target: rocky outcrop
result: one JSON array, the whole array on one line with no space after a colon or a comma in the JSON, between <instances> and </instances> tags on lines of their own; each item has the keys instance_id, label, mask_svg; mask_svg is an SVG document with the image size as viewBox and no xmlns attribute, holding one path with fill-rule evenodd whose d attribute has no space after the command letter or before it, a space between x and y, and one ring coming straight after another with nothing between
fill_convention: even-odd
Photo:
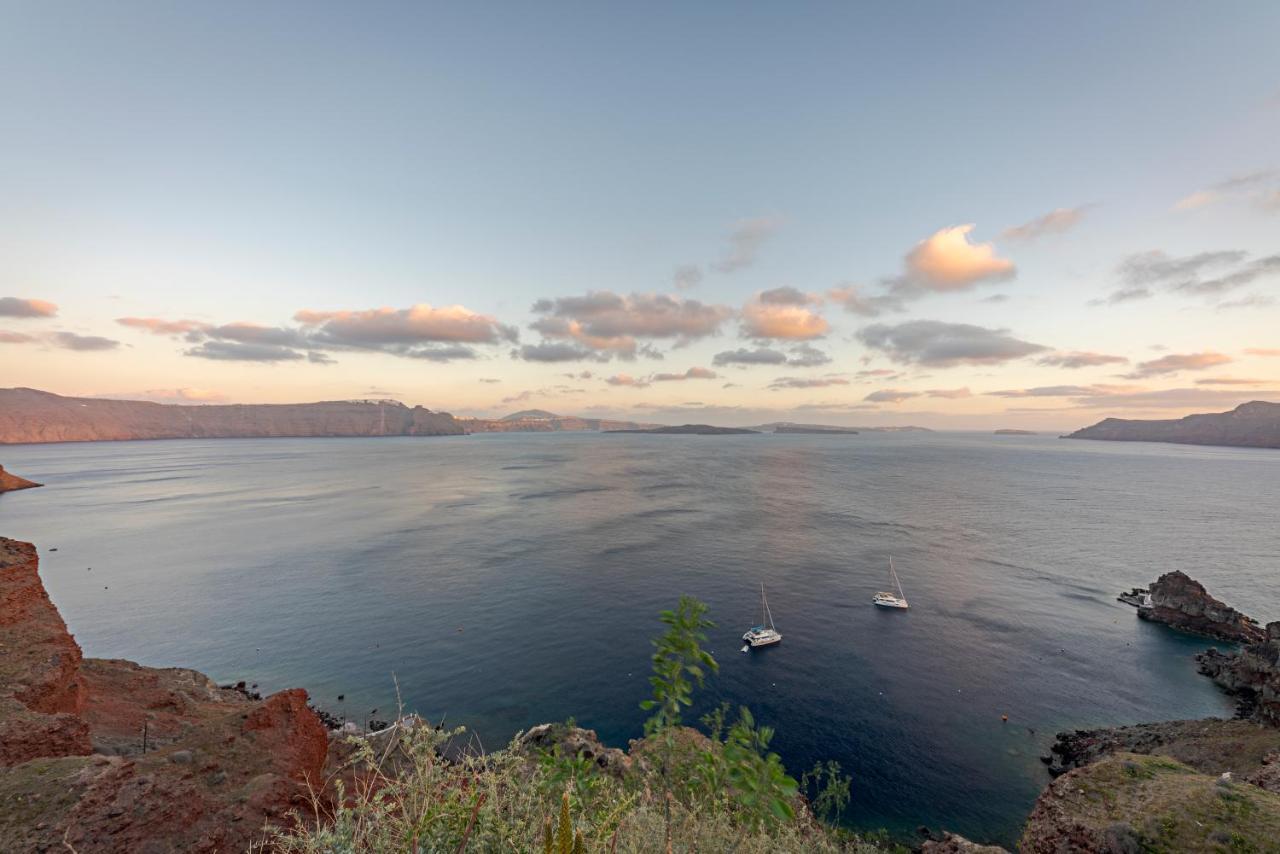
<instances>
[{"instance_id":1,"label":"rocky outcrop","mask_svg":"<svg viewBox=\"0 0 1280 854\"><path fill-rule=\"evenodd\" d=\"M1139 441L1248 447L1280 448L1280 403L1256 401L1240 405L1230 412L1192 415L1177 420L1133 420L1108 418L1094 425L1069 434L1065 438L1119 441Z\"/></svg>"},{"instance_id":2,"label":"rocky outcrop","mask_svg":"<svg viewBox=\"0 0 1280 854\"><path fill-rule=\"evenodd\" d=\"M999 846L979 844L957 834L945 832L941 839L925 841L920 848L921 854L1008 854L1008 850Z\"/></svg>"},{"instance_id":3,"label":"rocky outcrop","mask_svg":"<svg viewBox=\"0 0 1280 854\"><path fill-rule=\"evenodd\" d=\"M1234 652L1222 652L1216 649L1211 649L1197 656L1200 672L1209 676L1226 691L1241 698L1242 714L1275 727L1280 727L1280 621L1268 623L1262 640L1247 645Z\"/></svg>"},{"instance_id":4,"label":"rocky outcrop","mask_svg":"<svg viewBox=\"0 0 1280 854\"><path fill-rule=\"evenodd\" d=\"M1218 775L1228 771L1237 776L1252 774L1263 768L1280 749L1280 730L1247 720L1210 719L1173 721L1058 733L1049 755L1043 758L1051 774L1058 776L1120 752L1170 757L1201 772Z\"/></svg>"},{"instance_id":5,"label":"rocky outcrop","mask_svg":"<svg viewBox=\"0 0 1280 854\"><path fill-rule=\"evenodd\" d=\"M565 757L579 757L589 760L604 771L619 777L623 776L631 769L631 761L627 753L619 749L604 747L595 731L559 723L537 725L521 734L518 742L521 748L529 751L544 752Z\"/></svg>"},{"instance_id":6,"label":"rocky outcrop","mask_svg":"<svg viewBox=\"0 0 1280 854\"><path fill-rule=\"evenodd\" d=\"M1189 852L1196 851L1276 851L1276 840L1280 838L1280 796L1259 787L1219 775L1204 774L1166 757L1119 753L1058 777L1042 792L1027 822L1018 849L1023 854L1065 854L1069 852L1097 852L1101 854L1126 854L1147 851Z\"/></svg>"},{"instance_id":7,"label":"rocky outcrop","mask_svg":"<svg viewBox=\"0 0 1280 854\"><path fill-rule=\"evenodd\" d=\"M0 537L0 851L241 851L261 835L264 825L289 823L291 811L311 809L310 791L320 790L329 744L327 730L307 705L307 693L295 688L258 701L237 690L221 688L195 670L146 668L128 661L84 659L40 582L34 547Z\"/></svg>"},{"instance_id":8,"label":"rocky outcrop","mask_svg":"<svg viewBox=\"0 0 1280 854\"><path fill-rule=\"evenodd\" d=\"M1149 589L1150 603L1139 608L1138 615L1144 619L1165 624L1177 629L1222 640L1241 643L1254 643L1264 639L1265 634L1256 621L1244 615L1208 594L1204 586L1179 570L1163 574Z\"/></svg>"},{"instance_id":9,"label":"rocky outcrop","mask_svg":"<svg viewBox=\"0 0 1280 854\"><path fill-rule=\"evenodd\" d=\"M42 486L43 485L12 474L6 471L3 466L0 466L0 493Z\"/></svg>"},{"instance_id":10,"label":"rocky outcrop","mask_svg":"<svg viewBox=\"0 0 1280 854\"><path fill-rule=\"evenodd\" d=\"M0 389L0 444L147 439L202 438L422 436L459 435L467 432L452 415L394 401L335 401L303 404L169 405L150 402L65 397L32 389Z\"/></svg>"}]
</instances>

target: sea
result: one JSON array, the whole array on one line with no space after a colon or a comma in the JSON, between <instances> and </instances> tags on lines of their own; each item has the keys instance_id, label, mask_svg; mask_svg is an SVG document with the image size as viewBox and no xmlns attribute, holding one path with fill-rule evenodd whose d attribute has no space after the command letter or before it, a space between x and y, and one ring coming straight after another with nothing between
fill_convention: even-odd
<instances>
[{"instance_id":1,"label":"sea","mask_svg":"<svg viewBox=\"0 0 1280 854\"><path fill-rule=\"evenodd\" d=\"M1178 568L1206 584L1212 593L1259 619L1280 619L1280 451L1066 440L1051 436L865 432L858 435L741 435L503 434L439 437L182 440L12 446L0 448L5 467L47 486L0 496L0 534L37 543L46 586L87 655L199 669L224 684L243 680L264 692L304 686L319 706L348 720L392 719L399 708L467 729L476 744L495 750L529 726L571 717L617 747L642 734L652 638L662 630L657 614L688 593L711 607L707 647L720 664L685 721L729 701L777 730L773 746L796 777L819 761L836 760L853 781L844 823L909 840L922 825L1010 846L1048 777L1042 759L1058 730L1230 714L1234 704L1196 671L1193 655L1211 644L1140 620L1115 594ZM783 642L743 654L740 635L759 620L762 582ZM911 607L904 612L876 609L870 598L888 585L891 555Z\"/></svg>"}]
</instances>

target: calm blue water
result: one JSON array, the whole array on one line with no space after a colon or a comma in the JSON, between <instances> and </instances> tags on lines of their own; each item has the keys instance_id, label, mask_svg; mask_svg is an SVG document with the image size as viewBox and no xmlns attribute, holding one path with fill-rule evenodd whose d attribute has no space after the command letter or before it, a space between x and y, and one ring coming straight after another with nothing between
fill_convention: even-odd
<instances>
[{"instance_id":1,"label":"calm blue water","mask_svg":"<svg viewBox=\"0 0 1280 854\"><path fill-rule=\"evenodd\" d=\"M1280 452L966 435L752 436L707 437L549 434L435 438L182 441L0 447L7 468L49 485L0 497L0 533L40 544L45 582L88 655L195 667L222 681L245 679L269 690L301 684L320 704L358 719L394 707L393 673L408 708L470 726L492 748L531 724L573 716L616 745L639 734L655 614L686 591L708 602L719 625L710 641L722 669L703 695L705 709L724 699L747 704L778 731L775 745L795 774L819 758L835 758L854 776L852 823L909 834L921 823L1009 844L1048 776L1038 760L1057 729L1229 713L1232 705L1193 669L1192 654L1205 644L1138 621L1113 594L1173 568L1184 569L1226 600L1263 619L1280 617L1275 560L1280 551ZM762 578L784 643L744 656L737 638L756 620ZM909 612L880 612L868 600L884 584L891 553L913 606Z\"/></svg>"}]
</instances>

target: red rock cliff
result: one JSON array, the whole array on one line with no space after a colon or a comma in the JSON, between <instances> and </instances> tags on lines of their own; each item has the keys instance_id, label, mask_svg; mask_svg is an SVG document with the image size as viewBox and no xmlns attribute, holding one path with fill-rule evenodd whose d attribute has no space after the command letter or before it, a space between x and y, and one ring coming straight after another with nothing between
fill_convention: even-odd
<instances>
[{"instance_id":1,"label":"red rock cliff","mask_svg":"<svg viewBox=\"0 0 1280 854\"><path fill-rule=\"evenodd\" d=\"M0 537L0 851L65 850L67 842L78 852L157 851L242 851L262 835L263 825L288 823L290 810L308 811L311 789L320 789L329 744L327 732L300 689L283 691L259 701L220 687L195 670L146 668L128 661L85 659L38 579L36 551L32 545Z\"/></svg>"}]
</instances>

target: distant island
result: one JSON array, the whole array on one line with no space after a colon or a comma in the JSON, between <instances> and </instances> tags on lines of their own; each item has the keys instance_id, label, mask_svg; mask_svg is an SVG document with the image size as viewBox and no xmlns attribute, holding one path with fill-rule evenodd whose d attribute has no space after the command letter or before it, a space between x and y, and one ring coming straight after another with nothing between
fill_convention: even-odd
<instances>
[{"instance_id":1,"label":"distant island","mask_svg":"<svg viewBox=\"0 0 1280 854\"><path fill-rule=\"evenodd\" d=\"M826 425L803 424L784 422L776 422L753 428L759 432L782 434L834 434L857 435L859 430L845 427Z\"/></svg>"},{"instance_id":2,"label":"distant island","mask_svg":"<svg viewBox=\"0 0 1280 854\"><path fill-rule=\"evenodd\" d=\"M773 433L831 433L854 434L865 432L934 432L928 428L911 425L874 427L862 426L845 426L797 423L791 422L772 422L760 425L755 425L751 429L758 432Z\"/></svg>"},{"instance_id":3,"label":"distant island","mask_svg":"<svg viewBox=\"0 0 1280 854\"><path fill-rule=\"evenodd\" d=\"M702 424L688 424L676 426L662 426L645 428L605 430L609 433L654 434L709 435L752 434L760 434L758 430L740 428L720 427Z\"/></svg>"},{"instance_id":4,"label":"distant island","mask_svg":"<svg viewBox=\"0 0 1280 854\"><path fill-rule=\"evenodd\" d=\"M637 422L590 418L568 415L561 415L544 410L534 409L515 412L497 419L490 419L461 417L456 419L468 433L521 432L575 432L614 431L649 428L660 425Z\"/></svg>"},{"instance_id":5,"label":"distant island","mask_svg":"<svg viewBox=\"0 0 1280 854\"><path fill-rule=\"evenodd\" d=\"M1190 415L1180 419L1160 420L1133 420L1108 418L1092 426L1073 432L1063 438L1115 441L1136 441L1265 448L1280 448L1280 403L1255 401L1240 405L1230 412Z\"/></svg>"},{"instance_id":6,"label":"distant island","mask_svg":"<svg viewBox=\"0 0 1280 854\"><path fill-rule=\"evenodd\" d=\"M994 430L994 435L1037 435L1035 431L1008 428Z\"/></svg>"},{"instance_id":7,"label":"distant island","mask_svg":"<svg viewBox=\"0 0 1280 854\"><path fill-rule=\"evenodd\" d=\"M390 400L360 400L291 404L172 405L144 401L67 397L28 388L0 389L0 444L191 438L331 437L463 435L466 429L452 415Z\"/></svg>"}]
</instances>

